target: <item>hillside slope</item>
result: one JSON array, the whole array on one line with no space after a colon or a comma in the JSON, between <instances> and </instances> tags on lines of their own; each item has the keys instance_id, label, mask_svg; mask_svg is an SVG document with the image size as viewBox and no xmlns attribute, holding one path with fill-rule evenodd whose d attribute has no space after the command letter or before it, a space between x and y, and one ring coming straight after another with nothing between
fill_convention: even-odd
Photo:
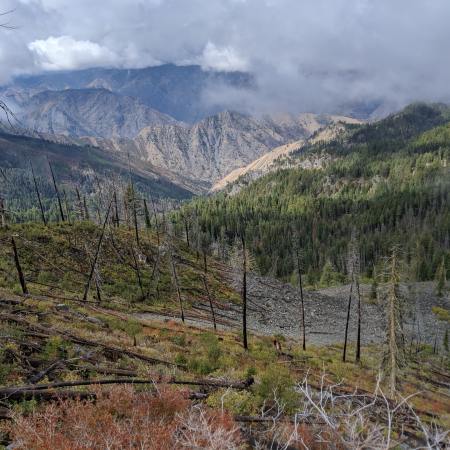
<instances>
[{"instance_id":1,"label":"hillside slope","mask_svg":"<svg viewBox=\"0 0 450 450\"><path fill-rule=\"evenodd\" d=\"M137 152L140 156L156 165L175 172L179 172L198 180L211 184L236 169L254 161L274 148L287 143L308 137L319 129L339 119L334 116L322 116L311 114L289 115L289 114L258 117L254 117L239 113L226 111L204 119L190 128L171 126L151 127L143 129L135 141Z\"/></svg>"},{"instance_id":2,"label":"hillside slope","mask_svg":"<svg viewBox=\"0 0 450 450\"><path fill-rule=\"evenodd\" d=\"M343 280L347 272L347 250L353 231L359 236L362 272L367 276L382 270L383 257L389 256L393 244L400 245L405 253L409 272L414 279L431 280L444 256L450 269L450 232L450 168L449 109L441 106L417 104L407 108L402 112L377 123L362 126L352 125L347 132L332 141L312 143L289 155L287 161L295 168L279 170L250 183L236 194L221 193L186 206L185 216L192 214L198 218L201 228L208 231L212 239L221 242L244 233L262 274L273 274L286 280L296 279L296 259L293 254L294 245L300 245L304 267L308 274L307 282L314 286L322 280Z\"/></svg>"},{"instance_id":3,"label":"hillside slope","mask_svg":"<svg viewBox=\"0 0 450 450\"><path fill-rule=\"evenodd\" d=\"M307 124L310 135L303 140L295 141L275 148L252 162L246 166L236 169L214 184L211 190L213 192L219 191L240 179L241 182L248 182L280 168L286 164L286 158L292 153L299 150L305 145L322 141L330 141L339 134L345 131L345 124L358 124L363 123L357 119L341 116L330 116L329 119L332 123L327 125L325 121L319 122L310 114L304 114L300 116L308 120Z\"/></svg>"},{"instance_id":4,"label":"hillside slope","mask_svg":"<svg viewBox=\"0 0 450 450\"><path fill-rule=\"evenodd\" d=\"M33 96L21 105L22 106L16 114L22 125L37 132L80 137L85 136L108 138L118 137L125 138L134 138L142 128L152 125L177 124L176 120L145 105L136 99L115 94L105 89L84 89L80 90L68 89L61 91L44 91Z\"/></svg>"},{"instance_id":5,"label":"hillside slope","mask_svg":"<svg viewBox=\"0 0 450 450\"><path fill-rule=\"evenodd\" d=\"M157 197L165 197L178 199L188 198L192 195L190 191L182 187L182 179L178 178L177 184L173 183L165 174L148 163L129 161L116 153L106 152L99 148L86 145L82 146L65 143L59 143L27 136L0 133L0 190L2 197L7 199L10 208L26 214L36 214L36 201L30 166L32 162L45 203L54 206L54 190L51 179L47 158L52 163L58 181L67 192L71 198L75 195L74 190L77 186L81 192L94 201L95 194L101 189L108 193L114 182L117 188L128 183L130 167L132 174L132 178L139 190Z\"/></svg>"}]
</instances>

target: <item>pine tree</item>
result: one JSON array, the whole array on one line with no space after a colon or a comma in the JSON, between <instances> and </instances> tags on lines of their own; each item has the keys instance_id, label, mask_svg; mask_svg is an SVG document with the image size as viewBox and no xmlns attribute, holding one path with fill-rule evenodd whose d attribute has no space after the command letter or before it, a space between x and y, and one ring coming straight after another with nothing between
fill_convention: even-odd
<instances>
[{"instance_id":1,"label":"pine tree","mask_svg":"<svg viewBox=\"0 0 450 450\"><path fill-rule=\"evenodd\" d=\"M325 264L322 270L322 272L320 280L320 284L323 286L328 286L334 284L338 279L338 275L333 265L329 259L328 259Z\"/></svg>"}]
</instances>

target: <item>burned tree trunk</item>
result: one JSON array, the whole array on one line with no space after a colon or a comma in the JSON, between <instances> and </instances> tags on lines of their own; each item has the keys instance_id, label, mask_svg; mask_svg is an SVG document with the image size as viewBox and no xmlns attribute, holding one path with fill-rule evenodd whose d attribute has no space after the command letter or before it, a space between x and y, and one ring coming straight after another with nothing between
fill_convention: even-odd
<instances>
[{"instance_id":1,"label":"burned tree trunk","mask_svg":"<svg viewBox=\"0 0 450 450\"><path fill-rule=\"evenodd\" d=\"M71 223L70 214L69 202L68 201L66 191L67 190L63 189L64 205L65 203L66 214L67 220L69 224Z\"/></svg>"},{"instance_id":2,"label":"burned tree trunk","mask_svg":"<svg viewBox=\"0 0 450 450\"><path fill-rule=\"evenodd\" d=\"M398 376L398 370L401 363L402 328L400 316L401 303L400 296L400 275L398 249L394 247L390 260L390 272L387 297L387 315L387 351L386 356L387 368L389 376L389 391L391 396L395 395Z\"/></svg>"},{"instance_id":3,"label":"burned tree trunk","mask_svg":"<svg viewBox=\"0 0 450 450\"><path fill-rule=\"evenodd\" d=\"M209 290L206 277L207 276L203 275L203 281L206 293L208 298L211 311L214 329L216 331L217 329L215 315L215 313L211 296Z\"/></svg>"},{"instance_id":4,"label":"burned tree trunk","mask_svg":"<svg viewBox=\"0 0 450 450\"><path fill-rule=\"evenodd\" d=\"M302 327L302 347L305 352L306 349L306 337L305 316L304 302L303 289L302 283L301 268L301 263L299 250L297 248L296 252L297 258L297 266L298 274L299 286L301 303Z\"/></svg>"},{"instance_id":5,"label":"burned tree trunk","mask_svg":"<svg viewBox=\"0 0 450 450\"><path fill-rule=\"evenodd\" d=\"M83 296L83 300L86 301L90 287L91 282L94 274L98 258L103 240L111 208L112 203L110 201L108 208L103 225L99 240L97 246L96 252L93 260L87 282L85 288Z\"/></svg>"},{"instance_id":6,"label":"burned tree trunk","mask_svg":"<svg viewBox=\"0 0 450 450\"><path fill-rule=\"evenodd\" d=\"M47 157L47 159L50 170L54 188L58 203L61 221L64 222L65 218L63 210L62 203L60 195L56 181L54 173L53 168L50 162Z\"/></svg>"},{"instance_id":7,"label":"burned tree trunk","mask_svg":"<svg viewBox=\"0 0 450 450\"><path fill-rule=\"evenodd\" d=\"M114 207L114 225L118 228L120 224L119 211L117 196L117 194L115 186L114 187L113 195Z\"/></svg>"},{"instance_id":8,"label":"burned tree trunk","mask_svg":"<svg viewBox=\"0 0 450 450\"><path fill-rule=\"evenodd\" d=\"M83 202L84 212L85 220L89 221L90 219L89 211L87 206L86 197L85 195L83 198Z\"/></svg>"},{"instance_id":9,"label":"burned tree trunk","mask_svg":"<svg viewBox=\"0 0 450 450\"><path fill-rule=\"evenodd\" d=\"M78 202L78 208L79 216L82 221L85 220L84 213L83 203L81 197L78 187L75 188Z\"/></svg>"},{"instance_id":10,"label":"burned tree trunk","mask_svg":"<svg viewBox=\"0 0 450 450\"><path fill-rule=\"evenodd\" d=\"M141 273L139 267L139 263L134 250L135 249L131 248L131 252L133 257L134 262L134 266L138 282L138 283L141 293L143 299L147 297L146 296L143 287Z\"/></svg>"},{"instance_id":11,"label":"burned tree trunk","mask_svg":"<svg viewBox=\"0 0 450 450\"><path fill-rule=\"evenodd\" d=\"M151 229L151 220L149 211L146 199L144 197L143 201L144 209L144 213L145 225L147 229Z\"/></svg>"},{"instance_id":12,"label":"burned tree trunk","mask_svg":"<svg viewBox=\"0 0 450 450\"><path fill-rule=\"evenodd\" d=\"M360 287L359 280L357 277L356 282L356 287L358 302L357 314L358 314L357 336L356 353L356 362L360 362L361 354L361 313L362 315L361 306L361 300Z\"/></svg>"},{"instance_id":13,"label":"burned tree trunk","mask_svg":"<svg viewBox=\"0 0 450 450\"><path fill-rule=\"evenodd\" d=\"M245 240L244 236L242 234L241 238L243 255L242 262L242 271L243 269L242 278L242 297L243 307L242 311L243 317L242 321L243 329L243 343L244 349L248 350L247 325L247 256Z\"/></svg>"},{"instance_id":14,"label":"burned tree trunk","mask_svg":"<svg viewBox=\"0 0 450 450\"><path fill-rule=\"evenodd\" d=\"M29 292L26 283L25 279L20 262L16 245L14 238L15 237L11 237L11 242L13 250L15 264L18 275L19 280L22 290L23 294L28 295Z\"/></svg>"},{"instance_id":15,"label":"burned tree trunk","mask_svg":"<svg viewBox=\"0 0 450 450\"><path fill-rule=\"evenodd\" d=\"M41 218L44 225L47 225L47 221L45 215L44 208L42 202L40 193L35 175L33 166L30 160L30 164L35 190L41 214Z\"/></svg>"},{"instance_id":16,"label":"burned tree trunk","mask_svg":"<svg viewBox=\"0 0 450 450\"><path fill-rule=\"evenodd\" d=\"M179 302L181 319L184 324L185 321L183 304L179 285L178 278L175 265L174 259L172 254L170 254L171 266L172 270L173 280L176 290L177 296Z\"/></svg>"},{"instance_id":17,"label":"burned tree trunk","mask_svg":"<svg viewBox=\"0 0 450 450\"><path fill-rule=\"evenodd\" d=\"M346 323L345 330L344 346L343 353L343 362L346 362L347 342L348 342L348 333L350 317L351 305L352 299L352 295L354 280L353 274L352 272L351 278L351 282L349 295L347 313Z\"/></svg>"},{"instance_id":18,"label":"burned tree trunk","mask_svg":"<svg viewBox=\"0 0 450 450\"><path fill-rule=\"evenodd\" d=\"M5 204L5 200L2 198L0 198L0 219L1 227L4 228L6 227L6 217Z\"/></svg>"}]
</instances>

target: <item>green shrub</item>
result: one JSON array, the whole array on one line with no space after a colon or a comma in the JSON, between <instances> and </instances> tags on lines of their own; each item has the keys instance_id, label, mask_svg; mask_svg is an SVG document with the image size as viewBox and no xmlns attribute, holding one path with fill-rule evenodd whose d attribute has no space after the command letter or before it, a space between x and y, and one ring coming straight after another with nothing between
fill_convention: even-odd
<instances>
[{"instance_id":1,"label":"green shrub","mask_svg":"<svg viewBox=\"0 0 450 450\"><path fill-rule=\"evenodd\" d=\"M198 351L198 356L194 356L188 363L188 367L193 371L200 374L205 375L215 371L220 367L222 352L217 336L211 333L203 333L200 337L200 345Z\"/></svg>"},{"instance_id":2,"label":"green shrub","mask_svg":"<svg viewBox=\"0 0 450 450\"><path fill-rule=\"evenodd\" d=\"M265 402L269 407L273 405L275 398L283 404L286 412L290 412L294 410L298 401L298 395L294 390L294 382L289 371L286 367L272 365L261 375L260 383L256 385L255 390L260 399L261 403Z\"/></svg>"},{"instance_id":3,"label":"green shrub","mask_svg":"<svg viewBox=\"0 0 450 450\"><path fill-rule=\"evenodd\" d=\"M47 341L42 354L43 357L48 360L63 358L67 357L68 352L71 346L71 343L63 340L60 336L51 336Z\"/></svg>"},{"instance_id":4,"label":"green shrub","mask_svg":"<svg viewBox=\"0 0 450 450\"><path fill-rule=\"evenodd\" d=\"M209 407L221 409L222 407L233 414L240 415L251 415L257 413L257 398L248 391L238 391L221 389L209 395L207 402Z\"/></svg>"}]
</instances>

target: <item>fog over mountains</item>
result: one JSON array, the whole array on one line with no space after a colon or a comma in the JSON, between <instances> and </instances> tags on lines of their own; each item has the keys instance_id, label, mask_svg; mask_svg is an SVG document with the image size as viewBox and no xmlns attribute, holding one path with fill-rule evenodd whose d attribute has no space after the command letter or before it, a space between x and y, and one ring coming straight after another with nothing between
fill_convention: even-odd
<instances>
[{"instance_id":1,"label":"fog over mountains","mask_svg":"<svg viewBox=\"0 0 450 450\"><path fill-rule=\"evenodd\" d=\"M212 92L228 90L245 94L256 89L252 75L241 72L215 72L202 70L200 66L185 66L165 65L158 67L132 70L114 69L90 69L78 71L50 72L35 76L20 77L1 89L2 98L16 114L18 132L60 143L75 145L91 145L125 159L130 158L146 162L176 183L196 193L207 191L217 182L231 172L246 166L279 146L306 139L315 132L340 119L324 114L295 114L286 112L252 115L244 111L228 111L227 105L211 102ZM366 117L376 105L359 112Z\"/></svg>"}]
</instances>

